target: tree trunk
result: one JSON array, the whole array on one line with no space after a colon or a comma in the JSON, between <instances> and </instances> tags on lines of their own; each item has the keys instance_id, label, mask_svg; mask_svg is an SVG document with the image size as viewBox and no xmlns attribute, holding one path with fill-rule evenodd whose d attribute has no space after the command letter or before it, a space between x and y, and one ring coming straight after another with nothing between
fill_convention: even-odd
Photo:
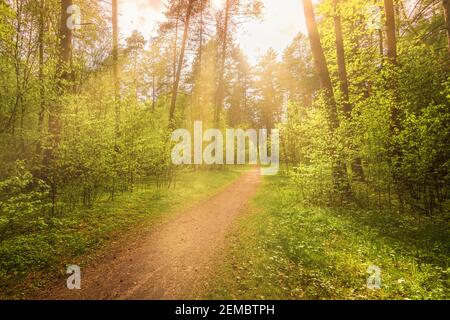
<instances>
[{"instance_id":1,"label":"tree trunk","mask_svg":"<svg viewBox=\"0 0 450 320\"><path fill-rule=\"evenodd\" d=\"M217 93L216 98L216 102L214 122L216 126L219 126L221 112L222 112L225 93L224 76L225 70L226 56L228 40L228 29L230 10L230 0L227 0L226 2L224 22L223 38L221 58L221 65L219 77L219 81Z\"/></svg>"},{"instance_id":2,"label":"tree trunk","mask_svg":"<svg viewBox=\"0 0 450 320\"><path fill-rule=\"evenodd\" d=\"M155 111L156 107L156 77L155 72L153 69L152 82L152 110Z\"/></svg>"},{"instance_id":3,"label":"tree trunk","mask_svg":"<svg viewBox=\"0 0 450 320\"><path fill-rule=\"evenodd\" d=\"M335 100L333 88L329 71L327 65L316 21L313 6L311 0L302 0L308 33L311 46L311 49L322 88L325 93L329 110L329 114L332 131L339 127L339 121L337 117L336 101Z\"/></svg>"},{"instance_id":4,"label":"tree trunk","mask_svg":"<svg viewBox=\"0 0 450 320\"><path fill-rule=\"evenodd\" d=\"M178 91L182 68L183 68L186 45L188 36L190 21L191 16L193 7L193 0L189 0L188 6L186 12L184 28L182 43L180 52L179 57L179 61L177 67L177 71L173 87L172 94L170 110L169 120L169 124L172 128L174 125L174 121L176 105Z\"/></svg>"},{"instance_id":5,"label":"tree trunk","mask_svg":"<svg viewBox=\"0 0 450 320\"><path fill-rule=\"evenodd\" d=\"M173 83L175 83L177 71L177 53L179 25L180 15L181 9L181 5L178 5L177 13L176 18L175 32L174 36L173 45L173 62L172 69Z\"/></svg>"},{"instance_id":6,"label":"tree trunk","mask_svg":"<svg viewBox=\"0 0 450 320\"><path fill-rule=\"evenodd\" d=\"M45 0L40 0L39 15L39 33L38 37L39 47L39 68L38 72L39 84L39 98L40 108L38 116L38 132L39 136L36 148L36 153L39 158L41 156L42 148L42 135L44 122L45 110L45 93L44 70L44 44L45 22L44 14L45 10Z\"/></svg>"},{"instance_id":7,"label":"tree trunk","mask_svg":"<svg viewBox=\"0 0 450 320\"><path fill-rule=\"evenodd\" d=\"M399 165L402 154L401 150L395 142L394 138L401 126L400 119L400 111L398 107L397 80L397 76L394 74L392 79L389 79L389 87L394 93L394 104L391 109L390 138L391 136L389 155L389 161L392 168L392 178L396 185L396 191L398 199L400 212L403 212L404 203L403 202L402 179L399 170ZM390 64L395 65L397 64L397 44L396 31L395 10L393 0L384 0L386 20L387 55Z\"/></svg>"},{"instance_id":8,"label":"tree trunk","mask_svg":"<svg viewBox=\"0 0 450 320\"><path fill-rule=\"evenodd\" d=\"M340 87L343 98L343 110L346 116L350 119L352 111L352 106L349 100L349 86L346 66L345 53L343 38L342 26L340 9L339 4L339 0L333 0L334 12L334 22L336 42L336 49L338 69L339 76L340 82ZM364 174L362 166L362 161L359 157L352 160L351 166L352 170L357 180L364 181Z\"/></svg>"},{"instance_id":9,"label":"tree trunk","mask_svg":"<svg viewBox=\"0 0 450 320\"><path fill-rule=\"evenodd\" d=\"M50 137L50 146L46 149L44 157L44 166L47 171L45 177L51 188L51 196L53 205L52 212L53 213L55 209L57 190L57 175L55 162L56 158L56 153L60 142L61 128L61 119L62 105L61 100L51 105L48 122ZM67 25L67 22L71 15L67 11L72 4L72 0L61 0L61 15L60 30L59 34L60 42L57 70L57 92L59 97L63 96L66 90L70 76L70 62L72 51L72 32Z\"/></svg>"},{"instance_id":10,"label":"tree trunk","mask_svg":"<svg viewBox=\"0 0 450 320\"><path fill-rule=\"evenodd\" d=\"M396 32L395 11L393 3L393 0L384 0L385 11L386 19L386 27L387 49L387 55L389 62L396 66L397 63L397 43ZM391 134L395 134L395 132L400 126L399 115L399 111L397 106L393 106L391 113ZM391 80L391 88L396 91L396 79Z\"/></svg>"},{"instance_id":11,"label":"tree trunk","mask_svg":"<svg viewBox=\"0 0 450 320\"><path fill-rule=\"evenodd\" d=\"M386 25L387 47L387 55L389 59L392 63L396 64L397 54L397 42L396 33L395 12L394 7L393 0L384 0L385 11L386 19Z\"/></svg>"},{"instance_id":12,"label":"tree trunk","mask_svg":"<svg viewBox=\"0 0 450 320\"><path fill-rule=\"evenodd\" d=\"M342 26L340 13L339 0L333 0L334 12L334 21L336 44L336 49L338 70L340 82L340 87L343 98L343 109L346 115L350 118L352 107L349 101L349 88L347 74L346 66L344 45L343 38Z\"/></svg>"},{"instance_id":13,"label":"tree trunk","mask_svg":"<svg viewBox=\"0 0 450 320\"><path fill-rule=\"evenodd\" d=\"M445 27L447 31L448 49L450 55L450 0L443 0L443 4L445 20Z\"/></svg>"},{"instance_id":14,"label":"tree trunk","mask_svg":"<svg viewBox=\"0 0 450 320\"><path fill-rule=\"evenodd\" d=\"M302 0L308 33L310 41L312 54L314 59L321 85L325 93L326 100L329 110L329 115L331 128L331 132L334 132L339 126L339 120L337 116L337 107L330 75L326 61L315 17L313 5L311 0ZM345 195L350 195L350 185L348 179L346 167L345 163L340 158L334 147L332 150L333 179L335 187L339 191L343 191Z\"/></svg>"},{"instance_id":15,"label":"tree trunk","mask_svg":"<svg viewBox=\"0 0 450 320\"><path fill-rule=\"evenodd\" d=\"M117 140L119 135L120 117L120 88L118 64L118 37L119 32L118 27L118 0L112 0L112 32L113 40L112 46L113 68L113 81L114 85L115 107L115 135Z\"/></svg>"},{"instance_id":16,"label":"tree trunk","mask_svg":"<svg viewBox=\"0 0 450 320\"><path fill-rule=\"evenodd\" d=\"M70 79L70 70L69 70L72 51L72 31L67 27L67 22L71 15L67 11L72 4L72 0L61 0L61 11L60 34L59 32L60 42L59 55L57 69L57 91L60 98L65 93L67 84ZM56 149L59 143L61 128L60 118L62 109L62 104L59 102L52 106L49 116L49 131L52 137L52 144L51 149ZM53 154L49 156L52 158Z\"/></svg>"}]
</instances>

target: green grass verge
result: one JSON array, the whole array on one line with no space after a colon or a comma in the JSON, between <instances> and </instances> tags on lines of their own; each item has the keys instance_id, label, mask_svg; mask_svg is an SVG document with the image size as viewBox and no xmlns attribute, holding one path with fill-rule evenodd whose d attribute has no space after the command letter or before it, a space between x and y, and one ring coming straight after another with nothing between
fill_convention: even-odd
<instances>
[{"instance_id":1,"label":"green grass verge","mask_svg":"<svg viewBox=\"0 0 450 320\"><path fill-rule=\"evenodd\" d=\"M217 299L449 299L449 243L448 222L414 217L410 215L395 215L365 210L320 208L301 205L294 187L284 177L268 177L255 201L252 212L244 216L229 235L230 245L222 266L215 276L211 292L204 298ZM369 290L366 285L368 276L366 272L371 264L381 268L381 290Z\"/></svg>"},{"instance_id":2,"label":"green grass verge","mask_svg":"<svg viewBox=\"0 0 450 320\"><path fill-rule=\"evenodd\" d=\"M236 179L241 173L231 170L184 172L178 176L175 188L158 190L152 186L137 189L132 193L125 193L119 196L113 201L101 200L91 209L76 210L64 216L52 219L52 227L47 226L35 232L10 238L0 243L0 299L16 299L25 298L65 271L65 266L79 260L81 265L88 264L100 251L108 247L108 243L121 237L155 225L170 217L180 209L193 204L215 193Z\"/></svg>"}]
</instances>

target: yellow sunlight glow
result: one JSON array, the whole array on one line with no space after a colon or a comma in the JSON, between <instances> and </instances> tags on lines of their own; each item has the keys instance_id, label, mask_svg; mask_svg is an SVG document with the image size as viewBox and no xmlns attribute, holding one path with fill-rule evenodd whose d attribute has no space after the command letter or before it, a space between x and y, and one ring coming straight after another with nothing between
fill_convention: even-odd
<instances>
[{"instance_id":1,"label":"yellow sunlight glow","mask_svg":"<svg viewBox=\"0 0 450 320\"><path fill-rule=\"evenodd\" d=\"M270 48L274 49L281 55L283 51L290 43L296 34L301 31L305 32L306 29L304 21L302 8L300 0L262 0L264 4L264 9L262 18L258 21L251 21L239 27L236 38L240 46L248 57L251 63L255 64L260 56ZM139 31L148 39L150 35L154 33L157 22L163 20L164 0L119 0L121 36L128 37L135 29ZM212 6L216 9L222 8L225 4L225 0L212 0Z\"/></svg>"}]
</instances>

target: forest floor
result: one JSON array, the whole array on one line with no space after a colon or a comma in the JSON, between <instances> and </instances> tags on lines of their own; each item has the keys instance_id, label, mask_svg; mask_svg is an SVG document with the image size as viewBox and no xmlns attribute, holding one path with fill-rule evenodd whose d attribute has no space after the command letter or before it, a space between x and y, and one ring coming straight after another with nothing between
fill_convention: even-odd
<instances>
[{"instance_id":1,"label":"forest floor","mask_svg":"<svg viewBox=\"0 0 450 320\"><path fill-rule=\"evenodd\" d=\"M25 299L34 297L51 283L56 282L62 284L67 280L66 265L79 265L83 272L86 266L99 265L99 261L104 261L102 257L129 242L133 243L138 238L145 238L152 231L181 214L188 209L225 189L242 175L244 167L238 167L221 170L183 170L177 174L176 184L169 188L165 187L157 188L154 181L141 181L133 190L116 195L115 201L111 201L107 194L101 195L94 205L89 208L83 207L71 208L52 217L46 224L38 228L26 229L0 242L0 299Z\"/></svg>"},{"instance_id":2,"label":"forest floor","mask_svg":"<svg viewBox=\"0 0 450 320\"><path fill-rule=\"evenodd\" d=\"M216 267L220 263L223 250L226 246L225 237L229 228L240 213L245 212L251 199L256 193L261 181L259 169L252 169L245 173L233 183L220 192L174 216L156 228L150 228L133 239L119 243L101 258L81 270L82 290L68 290L63 279L41 291L36 298L41 299L176 299L193 298L204 292Z\"/></svg>"},{"instance_id":3,"label":"forest floor","mask_svg":"<svg viewBox=\"0 0 450 320\"><path fill-rule=\"evenodd\" d=\"M363 208L350 204L337 208L314 205L302 198L297 185L284 175L265 178L247 213L239 216L227 236L228 249L224 251L222 263L210 281L210 286L199 299L236 299L240 300L285 299L450 299L450 236L447 218L438 216L425 218L422 213L409 213L390 212L388 208ZM367 270L372 266L379 267L381 286L379 290L368 289L367 282L370 275Z\"/></svg>"}]
</instances>

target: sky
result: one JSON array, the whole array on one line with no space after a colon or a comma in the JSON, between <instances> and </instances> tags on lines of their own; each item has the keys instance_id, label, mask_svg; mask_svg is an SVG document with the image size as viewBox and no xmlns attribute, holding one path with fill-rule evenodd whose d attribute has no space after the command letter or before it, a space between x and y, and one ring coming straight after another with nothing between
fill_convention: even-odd
<instances>
[{"instance_id":1,"label":"sky","mask_svg":"<svg viewBox=\"0 0 450 320\"><path fill-rule=\"evenodd\" d=\"M283 51L291 42L297 33L301 31L306 33L306 28L303 16L302 6L300 0L262 0L264 4L263 18L259 21L252 21L245 24L239 28L236 38L240 46L253 64L257 62L259 57L271 47L277 51L281 57ZM156 31L156 26L158 21L163 21L164 0L121 0L119 3L119 10L120 14L119 21L121 33L123 37L129 36L133 30L138 30L146 37ZM213 6L219 7L224 5L224 0L213 0Z\"/></svg>"}]
</instances>

